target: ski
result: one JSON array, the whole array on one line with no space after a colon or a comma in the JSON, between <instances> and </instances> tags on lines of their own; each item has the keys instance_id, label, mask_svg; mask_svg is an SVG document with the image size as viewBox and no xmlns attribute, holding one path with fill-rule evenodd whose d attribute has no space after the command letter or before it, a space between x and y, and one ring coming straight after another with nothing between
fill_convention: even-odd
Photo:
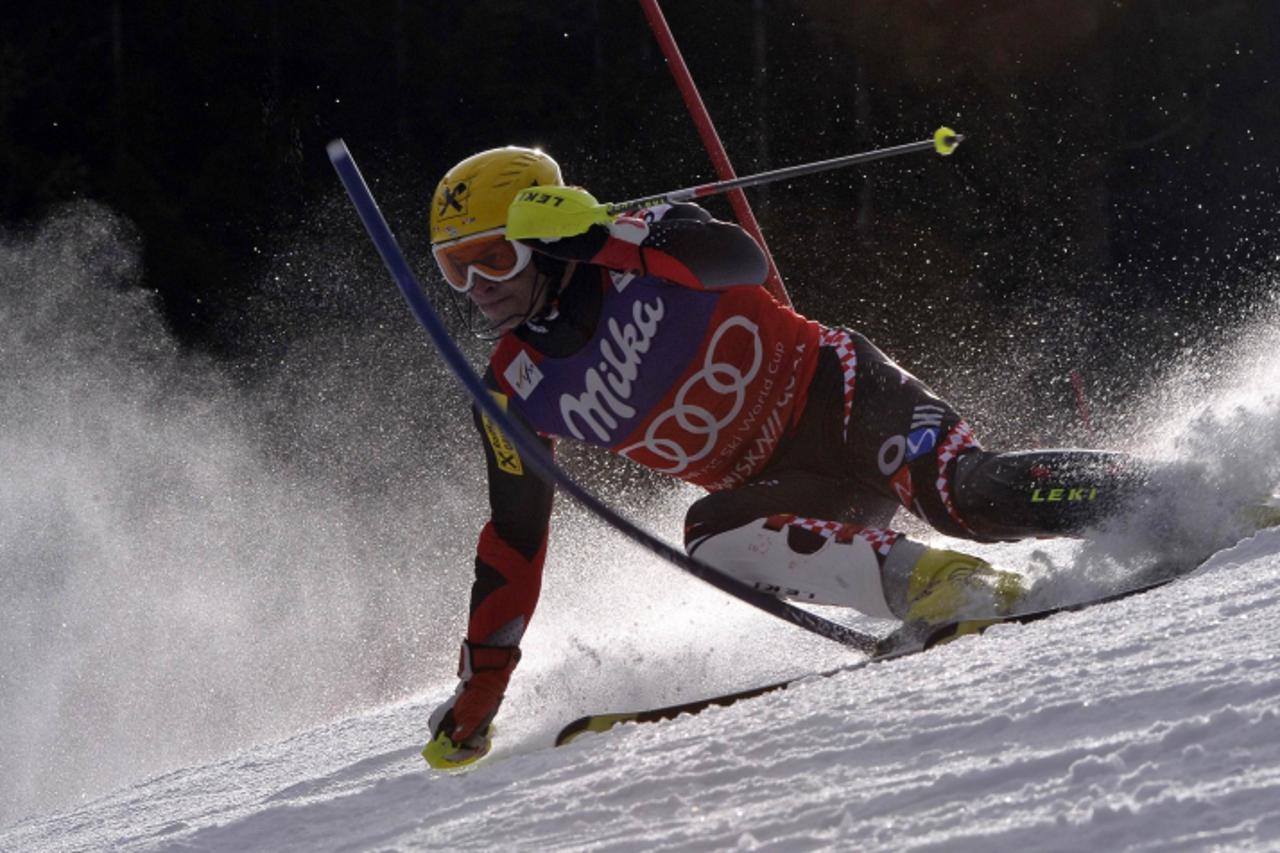
<instances>
[{"instance_id":1,"label":"ski","mask_svg":"<svg viewBox=\"0 0 1280 853\"><path fill-rule=\"evenodd\" d=\"M1138 595L1171 583L1186 574L1186 568L1171 574L1161 574L1155 579L1120 591L1081 601L992 618L959 621L937 627L923 639L917 638L908 643L900 643L898 631L881 639L875 651L864 659L826 671L804 675L738 691L658 708L631 712L590 714L574 720L561 729L555 740L556 747L568 744L584 733L608 731L620 723L651 723L670 720L685 714L695 715L712 706L728 706L740 701L783 690L801 682L856 671L869 666L921 653L964 635L980 634L993 625L1030 623L1063 613L1076 611Z\"/></svg>"}]
</instances>

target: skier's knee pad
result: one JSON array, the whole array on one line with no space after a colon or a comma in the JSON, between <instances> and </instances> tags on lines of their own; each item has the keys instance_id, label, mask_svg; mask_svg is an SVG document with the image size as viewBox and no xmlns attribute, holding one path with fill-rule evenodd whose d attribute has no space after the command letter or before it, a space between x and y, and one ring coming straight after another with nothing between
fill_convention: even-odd
<instances>
[{"instance_id":1,"label":"skier's knee pad","mask_svg":"<svg viewBox=\"0 0 1280 853\"><path fill-rule=\"evenodd\" d=\"M892 531L785 516L775 516L755 520L741 526L698 539L686 544L690 555L758 590L782 597L827 605L852 607L873 618L896 618L888 603L881 575L881 558L899 537Z\"/></svg>"}]
</instances>

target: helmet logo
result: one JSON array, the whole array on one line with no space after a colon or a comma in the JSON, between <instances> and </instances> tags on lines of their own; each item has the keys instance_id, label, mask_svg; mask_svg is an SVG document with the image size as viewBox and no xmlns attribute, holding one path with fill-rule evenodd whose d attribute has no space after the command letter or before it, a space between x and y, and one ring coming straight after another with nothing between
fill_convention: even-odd
<instances>
[{"instance_id":1,"label":"helmet logo","mask_svg":"<svg viewBox=\"0 0 1280 853\"><path fill-rule=\"evenodd\" d=\"M451 209L459 214L464 213L464 208L460 200L463 195L467 192L468 186L466 182L461 182L452 187L444 186L438 214L439 219L451 215Z\"/></svg>"}]
</instances>

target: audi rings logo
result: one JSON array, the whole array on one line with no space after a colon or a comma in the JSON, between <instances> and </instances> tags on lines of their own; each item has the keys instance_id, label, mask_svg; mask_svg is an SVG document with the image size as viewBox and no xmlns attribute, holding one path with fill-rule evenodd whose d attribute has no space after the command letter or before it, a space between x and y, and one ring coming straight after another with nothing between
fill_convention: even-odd
<instances>
[{"instance_id":1,"label":"audi rings logo","mask_svg":"<svg viewBox=\"0 0 1280 853\"><path fill-rule=\"evenodd\" d=\"M763 348L757 325L741 316L734 316L721 323L712 336L701 368L687 379L678 392L672 406L660 414L649 424L643 440L618 451L627 456L643 450L667 465L662 465L646 458L643 463L661 473L678 474L705 457L717 446L721 431L733 423L743 408L750 385L757 375L763 360ZM749 346L751 353L751 365L744 370L741 361Z\"/></svg>"}]
</instances>

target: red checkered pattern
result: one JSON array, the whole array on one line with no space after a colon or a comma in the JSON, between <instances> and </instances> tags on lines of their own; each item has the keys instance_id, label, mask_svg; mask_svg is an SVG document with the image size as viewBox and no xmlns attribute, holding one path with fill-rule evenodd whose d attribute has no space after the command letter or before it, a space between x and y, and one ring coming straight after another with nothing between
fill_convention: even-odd
<instances>
[{"instance_id":1,"label":"red checkered pattern","mask_svg":"<svg viewBox=\"0 0 1280 853\"><path fill-rule=\"evenodd\" d=\"M937 490L950 517L966 531L973 532L959 515L955 508L951 491L951 483L947 472L949 464L963 451L980 447L970 426L961 419L947 436L937 453L938 469Z\"/></svg>"},{"instance_id":2,"label":"red checkered pattern","mask_svg":"<svg viewBox=\"0 0 1280 853\"><path fill-rule=\"evenodd\" d=\"M820 336L820 346L830 347L835 349L843 369L844 379L844 403L843 434L846 441L849 421L852 407L857 365L857 356L851 336L844 330L823 327Z\"/></svg>"},{"instance_id":3,"label":"red checkered pattern","mask_svg":"<svg viewBox=\"0 0 1280 853\"><path fill-rule=\"evenodd\" d=\"M772 531L780 531L795 518L795 514L784 513L782 514L777 514L767 517L764 523L765 528Z\"/></svg>"},{"instance_id":4,"label":"red checkered pattern","mask_svg":"<svg viewBox=\"0 0 1280 853\"><path fill-rule=\"evenodd\" d=\"M901 535L889 529L864 527L856 524L844 524L818 519L797 517L792 519L790 524L818 534L828 539L833 539L838 543L850 544L855 537L863 539L881 556L886 556L894 543Z\"/></svg>"},{"instance_id":5,"label":"red checkered pattern","mask_svg":"<svg viewBox=\"0 0 1280 853\"><path fill-rule=\"evenodd\" d=\"M887 556L891 548L902 535L889 529L865 527L857 534L868 542L876 553L882 557Z\"/></svg>"},{"instance_id":6,"label":"red checkered pattern","mask_svg":"<svg viewBox=\"0 0 1280 853\"><path fill-rule=\"evenodd\" d=\"M845 525L836 522L810 518L797 518L792 519L791 524L818 534L829 539L836 538Z\"/></svg>"}]
</instances>

